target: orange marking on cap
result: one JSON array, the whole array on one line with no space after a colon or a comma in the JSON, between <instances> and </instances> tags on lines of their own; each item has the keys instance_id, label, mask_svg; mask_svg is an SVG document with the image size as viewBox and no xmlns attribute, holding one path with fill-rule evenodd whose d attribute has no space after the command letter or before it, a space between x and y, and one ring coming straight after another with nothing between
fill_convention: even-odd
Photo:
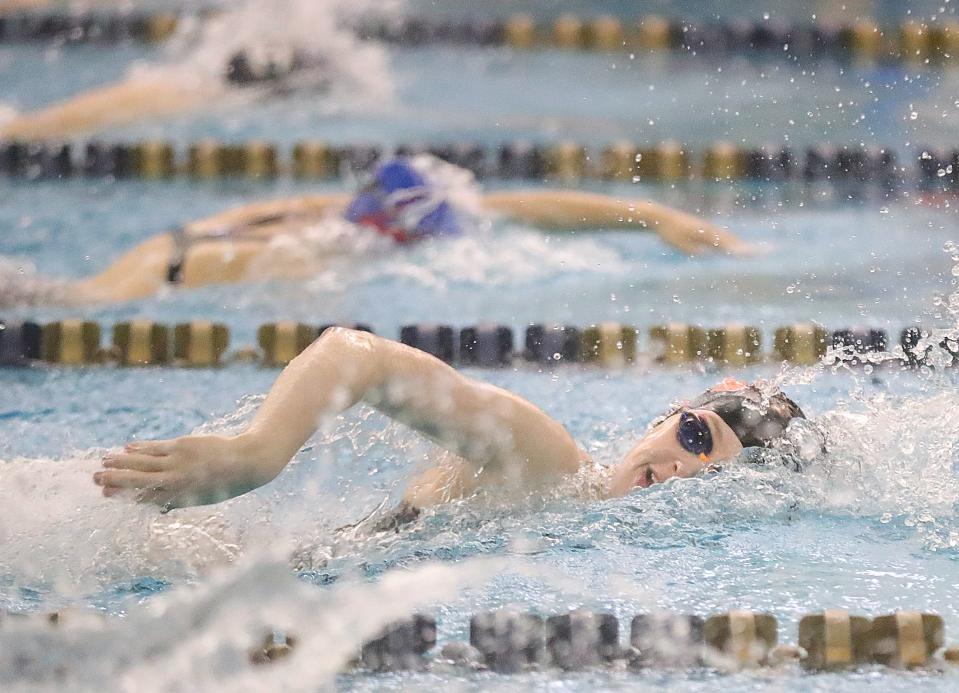
<instances>
[{"instance_id":1,"label":"orange marking on cap","mask_svg":"<svg viewBox=\"0 0 959 693\"><path fill-rule=\"evenodd\" d=\"M744 389L748 387L748 384L732 378L726 378L720 383L712 388L713 391L719 392L734 391Z\"/></svg>"}]
</instances>

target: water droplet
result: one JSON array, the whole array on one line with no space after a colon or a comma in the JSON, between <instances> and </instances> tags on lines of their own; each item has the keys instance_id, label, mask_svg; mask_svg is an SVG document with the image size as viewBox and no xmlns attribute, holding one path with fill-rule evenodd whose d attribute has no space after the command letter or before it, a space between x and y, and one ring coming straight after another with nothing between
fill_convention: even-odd
<instances>
[{"instance_id":1,"label":"water droplet","mask_svg":"<svg viewBox=\"0 0 959 693\"><path fill-rule=\"evenodd\" d=\"M910 120L917 120L918 116L918 112L914 111L910 111Z\"/></svg>"},{"instance_id":2,"label":"water droplet","mask_svg":"<svg viewBox=\"0 0 959 693\"><path fill-rule=\"evenodd\" d=\"M791 284L786 287L786 290L787 294L792 294L797 290L796 286Z\"/></svg>"}]
</instances>

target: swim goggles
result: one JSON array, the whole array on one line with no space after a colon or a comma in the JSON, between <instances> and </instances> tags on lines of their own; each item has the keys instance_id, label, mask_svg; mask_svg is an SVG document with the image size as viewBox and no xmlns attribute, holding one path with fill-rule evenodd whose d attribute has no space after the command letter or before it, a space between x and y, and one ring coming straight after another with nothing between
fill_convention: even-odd
<instances>
[{"instance_id":1,"label":"swim goggles","mask_svg":"<svg viewBox=\"0 0 959 693\"><path fill-rule=\"evenodd\" d=\"M689 411L680 413L679 425L677 431L677 440L683 449L697 456L704 462L708 461L708 456L713 450L713 441L709 427L699 416Z\"/></svg>"}]
</instances>

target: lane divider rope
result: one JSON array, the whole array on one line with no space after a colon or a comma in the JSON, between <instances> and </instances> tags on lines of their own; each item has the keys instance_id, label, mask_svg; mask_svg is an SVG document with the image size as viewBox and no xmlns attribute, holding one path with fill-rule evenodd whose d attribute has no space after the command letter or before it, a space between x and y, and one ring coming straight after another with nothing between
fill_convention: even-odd
<instances>
[{"instance_id":1,"label":"lane divider rope","mask_svg":"<svg viewBox=\"0 0 959 693\"><path fill-rule=\"evenodd\" d=\"M436 618L419 613L389 624L360 647L347 670L371 673L453 667L509 674L532 670L583 671L605 666L632 671L707 668L728 672L794 663L807 673L836 672L874 664L900 669L940 669L958 661L959 647L945 647L945 620L937 614L903 610L870 618L836 608L804 615L799 622L797 644L779 644L779 623L773 614L739 609L706 617L668 612L638 614L631 618L627 642L620 642L620 621L614 614L583 609L547 616L511 609L501 609L471 615L468 642L448 641L437 654L427 657L438 641ZM255 666L266 666L304 648L296 634L264 627L265 636L248 651L248 661ZM96 612L66 610L47 614L4 614L4 623L32 620L52 629L91 621L101 625L108 618Z\"/></svg>"},{"instance_id":2,"label":"lane divider rope","mask_svg":"<svg viewBox=\"0 0 959 693\"><path fill-rule=\"evenodd\" d=\"M407 155L428 153L472 171L477 177L572 183L585 179L654 183L751 181L765 183L800 182L814 184L872 184L889 191L906 186L929 190L959 191L959 148L919 147L903 158L891 148L875 146L819 144L801 150L779 145L744 146L720 140L696 152L673 140L644 148L626 140L595 148L568 140L544 145L521 140L490 146L464 142L448 144L407 144L389 148L369 144L335 145L318 140L294 142L287 157L277 144L259 140L236 144L205 140L189 144L179 151L173 143L159 140L127 143L92 141L84 143L0 142L0 176L21 180L62 180L76 177L157 180L186 176L198 181L225 178L271 181L280 176L333 180L367 171L386 154Z\"/></svg>"},{"instance_id":3,"label":"lane divider rope","mask_svg":"<svg viewBox=\"0 0 959 693\"><path fill-rule=\"evenodd\" d=\"M456 366L505 369L521 362L547 368L569 363L621 368L638 363L663 366L700 365L739 368L766 362L819 363L832 346L850 366L892 362L905 368L927 365L953 366L959 364L959 337L912 326L899 332L899 359L869 358L870 354L889 355L891 341L884 329L850 328L830 331L814 323L798 323L775 329L770 350L764 350L764 335L758 327L735 324L710 329L678 322L645 329L646 340L635 326L606 322L581 328L569 325L535 324L524 327L521 346L518 350L513 327L488 323L459 328L431 323L402 326L398 340ZM97 322L76 319L41 324L31 321L0 321L0 366L26 366L38 363L78 366L87 365L217 367L235 362L255 362L267 367L283 367L334 324L312 325L287 320L263 325L257 330L257 344L230 351L230 331L226 325L200 319L171 326L141 319L114 324L109 345L102 345L103 329ZM372 332L366 324L348 324L340 326Z\"/></svg>"}]
</instances>

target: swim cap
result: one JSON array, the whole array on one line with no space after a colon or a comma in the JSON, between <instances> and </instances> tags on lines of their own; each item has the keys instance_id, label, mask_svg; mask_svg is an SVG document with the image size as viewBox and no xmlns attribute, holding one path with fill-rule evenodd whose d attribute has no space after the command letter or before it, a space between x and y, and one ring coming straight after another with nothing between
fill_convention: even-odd
<instances>
[{"instance_id":1,"label":"swim cap","mask_svg":"<svg viewBox=\"0 0 959 693\"><path fill-rule=\"evenodd\" d=\"M795 418L806 418L799 406L781 392L777 391L770 395L765 395L755 385L736 390L708 390L688 404L686 408L713 411L732 429L744 448L753 447L766 447L782 437L790 421Z\"/></svg>"},{"instance_id":2,"label":"swim cap","mask_svg":"<svg viewBox=\"0 0 959 693\"><path fill-rule=\"evenodd\" d=\"M744 448L755 447L768 447L783 436L790 421L796 418L806 418L799 406L778 390L768 395L753 384L734 388L731 383L725 381L719 387L708 390L698 397L673 410L653 424L654 426L678 412L685 410L706 410L715 412L733 431Z\"/></svg>"},{"instance_id":3,"label":"swim cap","mask_svg":"<svg viewBox=\"0 0 959 693\"><path fill-rule=\"evenodd\" d=\"M462 229L460 220L455 210L431 181L414 167L411 161L404 158L393 158L378 166L370 181L354 198L345 211L345 218L351 222L367 226L400 242L409 242L429 237L460 235Z\"/></svg>"}]
</instances>

